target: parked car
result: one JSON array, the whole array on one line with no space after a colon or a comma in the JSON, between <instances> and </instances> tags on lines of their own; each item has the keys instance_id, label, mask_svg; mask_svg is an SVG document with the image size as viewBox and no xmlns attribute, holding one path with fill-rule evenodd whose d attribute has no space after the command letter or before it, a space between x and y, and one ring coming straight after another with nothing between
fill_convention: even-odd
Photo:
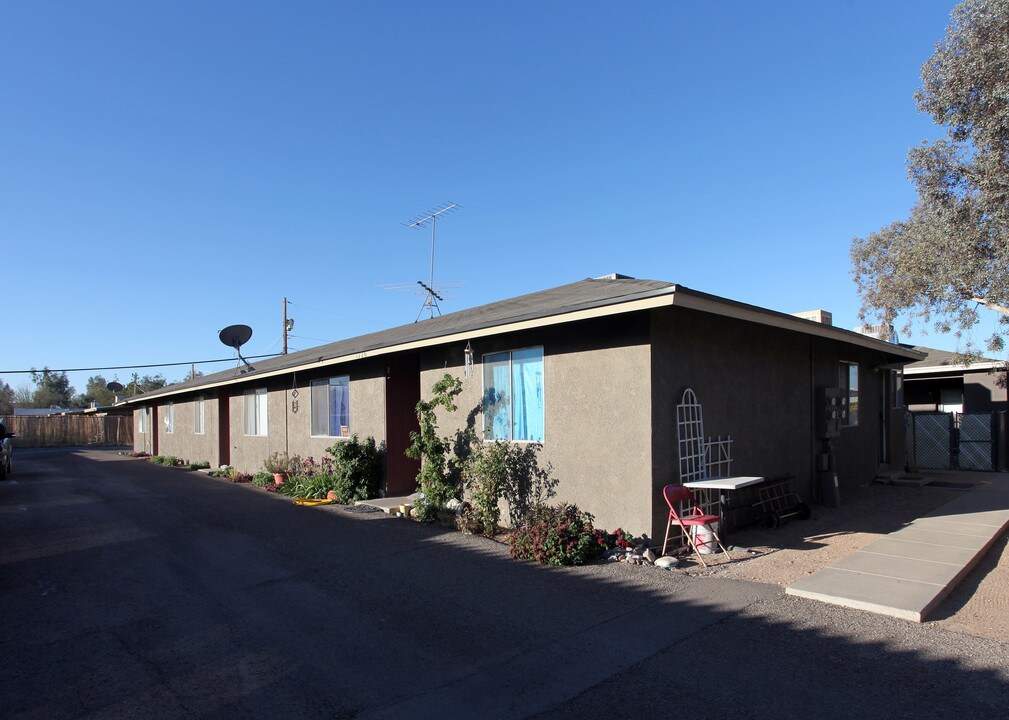
<instances>
[{"instance_id":1,"label":"parked car","mask_svg":"<svg viewBox=\"0 0 1009 720\"><path fill-rule=\"evenodd\" d=\"M0 421L0 480L6 479L7 475L11 472L11 467L13 447L10 438L15 437L15 433L8 432L4 424Z\"/></svg>"}]
</instances>

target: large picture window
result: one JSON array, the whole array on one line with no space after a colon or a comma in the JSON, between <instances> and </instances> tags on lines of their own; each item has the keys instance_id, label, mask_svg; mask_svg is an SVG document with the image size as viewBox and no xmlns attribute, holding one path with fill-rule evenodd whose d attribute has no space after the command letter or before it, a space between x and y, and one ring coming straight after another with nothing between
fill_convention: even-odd
<instances>
[{"instance_id":1,"label":"large picture window","mask_svg":"<svg viewBox=\"0 0 1009 720\"><path fill-rule=\"evenodd\" d=\"M484 435L487 439L543 442L544 438L544 396L543 347L539 347L487 355L483 357L484 400Z\"/></svg>"},{"instance_id":2,"label":"large picture window","mask_svg":"<svg viewBox=\"0 0 1009 720\"><path fill-rule=\"evenodd\" d=\"M268 396L266 387L244 392L244 415L245 435L254 436L266 436L268 432L267 413Z\"/></svg>"},{"instance_id":3,"label":"large picture window","mask_svg":"<svg viewBox=\"0 0 1009 720\"><path fill-rule=\"evenodd\" d=\"M341 376L331 378L311 381L312 427L311 432L313 436L349 437L350 433L349 411L350 407L349 384L349 376Z\"/></svg>"},{"instance_id":4,"label":"large picture window","mask_svg":"<svg viewBox=\"0 0 1009 720\"><path fill-rule=\"evenodd\" d=\"M857 426L859 423L859 367L857 363L840 362L839 386L847 398L848 409L846 426Z\"/></svg>"}]
</instances>

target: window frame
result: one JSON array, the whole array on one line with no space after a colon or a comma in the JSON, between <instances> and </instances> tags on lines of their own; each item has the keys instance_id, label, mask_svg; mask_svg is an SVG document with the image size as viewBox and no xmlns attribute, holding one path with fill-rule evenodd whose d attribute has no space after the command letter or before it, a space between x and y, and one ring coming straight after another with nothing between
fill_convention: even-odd
<instances>
[{"instance_id":1,"label":"window frame","mask_svg":"<svg viewBox=\"0 0 1009 720\"><path fill-rule=\"evenodd\" d=\"M143 407L138 414L138 434L147 434L147 426L149 409L147 407Z\"/></svg>"},{"instance_id":2,"label":"window frame","mask_svg":"<svg viewBox=\"0 0 1009 720\"><path fill-rule=\"evenodd\" d=\"M314 438L324 438L347 439L351 438L352 416L352 411L350 394L351 380L349 373L311 380L309 384L310 404L310 436ZM337 428L338 432L334 435L332 422L333 418L332 397L332 387L345 387L346 399L346 411L345 416L346 424L339 424ZM316 387L324 387L328 389L325 394L326 400L326 406L327 434L317 433L316 420ZM334 385L334 381L343 381L341 385Z\"/></svg>"},{"instance_id":3,"label":"window frame","mask_svg":"<svg viewBox=\"0 0 1009 720\"><path fill-rule=\"evenodd\" d=\"M841 427L857 427L860 423L860 368L859 363L850 361L839 361L839 384L845 404L845 418ZM854 372L854 388L853 390L851 380Z\"/></svg>"},{"instance_id":4,"label":"window frame","mask_svg":"<svg viewBox=\"0 0 1009 720\"><path fill-rule=\"evenodd\" d=\"M165 420L165 430L166 434L174 434L174 402L169 402L164 406L165 414L164 412Z\"/></svg>"},{"instance_id":5,"label":"window frame","mask_svg":"<svg viewBox=\"0 0 1009 720\"><path fill-rule=\"evenodd\" d=\"M532 443L541 444L545 443L546 392L545 387L545 350L543 345L534 345L486 353L481 356L482 374L481 408L483 417L483 440L491 442L498 441L514 443ZM529 433L529 437L515 438L515 403L509 402L508 409L508 437L494 437L493 416L489 411L488 394L488 373L492 363L501 361L493 359L507 356L508 366L508 392L511 393L515 377L515 354L538 350L541 372L538 389L540 396L538 404L539 413L538 422L532 423L533 429L538 428L540 437L534 437L535 433ZM527 416L526 425L530 424Z\"/></svg>"},{"instance_id":6,"label":"window frame","mask_svg":"<svg viewBox=\"0 0 1009 720\"><path fill-rule=\"evenodd\" d=\"M269 428L268 417L268 389L264 387L251 389L244 392L243 421L243 432L246 437L267 437ZM253 408L251 416L249 407L250 397L253 403ZM252 427L250 432L250 418Z\"/></svg>"},{"instance_id":7,"label":"window frame","mask_svg":"<svg viewBox=\"0 0 1009 720\"><path fill-rule=\"evenodd\" d=\"M205 400L204 396L197 396L194 401L194 426L193 430L195 435L201 435L205 434Z\"/></svg>"}]
</instances>

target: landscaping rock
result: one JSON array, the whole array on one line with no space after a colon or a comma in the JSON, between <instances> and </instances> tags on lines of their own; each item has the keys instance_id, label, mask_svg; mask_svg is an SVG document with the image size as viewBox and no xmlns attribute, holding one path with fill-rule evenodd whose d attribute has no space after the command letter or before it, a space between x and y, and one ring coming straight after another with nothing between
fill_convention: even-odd
<instances>
[{"instance_id":1,"label":"landscaping rock","mask_svg":"<svg viewBox=\"0 0 1009 720\"><path fill-rule=\"evenodd\" d=\"M647 563L653 564L656 562L657 558L656 554L651 549L647 549L642 556Z\"/></svg>"},{"instance_id":2,"label":"landscaping rock","mask_svg":"<svg viewBox=\"0 0 1009 720\"><path fill-rule=\"evenodd\" d=\"M676 557L670 556L663 556L654 561L655 566L665 568L673 568L679 566L679 561Z\"/></svg>"}]
</instances>

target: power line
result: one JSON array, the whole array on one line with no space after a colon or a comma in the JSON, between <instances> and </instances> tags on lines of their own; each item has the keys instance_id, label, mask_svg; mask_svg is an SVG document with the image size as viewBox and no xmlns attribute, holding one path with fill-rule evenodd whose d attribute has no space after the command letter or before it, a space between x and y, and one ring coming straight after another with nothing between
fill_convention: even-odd
<instances>
[{"instance_id":1,"label":"power line","mask_svg":"<svg viewBox=\"0 0 1009 720\"><path fill-rule=\"evenodd\" d=\"M0 374L22 374L41 373L47 370L51 373L99 371L106 370L124 370L166 367L200 364L208 364L234 361L234 357L223 359L147 364L101 367L56 369L50 368L23 370L0 370ZM278 356L279 352L249 357L249 359L258 359Z\"/></svg>"}]
</instances>

